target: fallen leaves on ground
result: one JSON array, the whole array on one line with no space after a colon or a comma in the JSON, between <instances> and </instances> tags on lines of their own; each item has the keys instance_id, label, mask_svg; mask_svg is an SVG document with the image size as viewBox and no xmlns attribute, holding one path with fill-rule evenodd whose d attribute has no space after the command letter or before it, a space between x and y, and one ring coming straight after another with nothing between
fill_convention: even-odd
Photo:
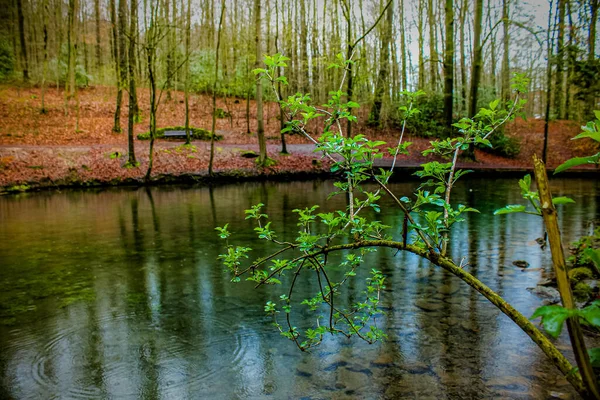
<instances>
[{"instance_id":1,"label":"fallen leaves on ground","mask_svg":"<svg viewBox=\"0 0 600 400\"><path fill-rule=\"evenodd\" d=\"M45 113L41 113L41 88L0 87L0 186L20 185L25 183L64 184L80 182L118 183L128 179L141 180L145 174L148 163L148 143L136 140L135 151L140 167L124 168L127 157L127 134L113 132L116 89L111 87L91 87L79 91L79 130L75 131L77 118L76 105L72 99L67 106L62 90L48 88L45 94ZM256 132L255 104L250 102L249 128L246 117L246 100L229 98L218 100L217 107L221 108L232 117L217 120L217 133L223 135L223 140L216 143L214 171L218 173L271 174L302 172L325 172L329 167L328 162L313 151L313 145L300 135L286 136L292 155L280 155L280 125L278 109L274 103L265 105L265 133L268 143L269 156L277 161L275 165L263 170L258 170L254 160L241 157L241 152L250 149L258 152L256 135L250 132ZM512 160L478 150L476 154L477 162L463 162L463 166L470 168L530 168L532 154L542 155L544 120L516 120L505 127L507 134L519 138L522 152ZM207 175L210 144L204 142L194 142L195 149L181 147L182 141L160 140L156 143L153 176L190 174ZM596 151L591 140L570 141L580 130L579 124L569 121L557 121L550 124L548 166L555 167L571 157L591 154ZM182 92L173 92L172 100L160 103L157 120L160 126L183 125L185 109ZM212 119L211 97L203 95L192 95L190 101L190 125L210 130ZM414 166L429 160L420 153L428 147L430 139L408 135L405 140L413 142L409 155L398 160L398 165ZM375 129L359 125L354 132L395 145L399 131L391 128ZM135 136L148 130L148 118L149 90L141 88L138 92L143 121L135 125ZM121 116L121 128L127 130L127 96L124 96ZM358 110L360 120L366 120L367 106Z\"/></svg>"}]
</instances>

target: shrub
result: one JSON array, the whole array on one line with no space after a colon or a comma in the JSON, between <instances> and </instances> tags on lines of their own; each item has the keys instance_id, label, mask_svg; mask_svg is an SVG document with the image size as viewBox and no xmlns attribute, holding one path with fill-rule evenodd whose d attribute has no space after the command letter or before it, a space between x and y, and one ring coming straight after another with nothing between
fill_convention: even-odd
<instances>
[{"instance_id":1,"label":"shrub","mask_svg":"<svg viewBox=\"0 0 600 400\"><path fill-rule=\"evenodd\" d=\"M444 119L443 112L443 96L440 94L427 94L416 98L413 104L413 108L418 109L419 113L412 118L406 121L406 129L414 135L424 137L435 137L437 138L445 136L445 128L443 123ZM398 114L394 119L393 125L401 127L402 121L402 117ZM397 107L408 106L408 104L400 103Z\"/></svg>"},{"instance_id":2,"label":"shrub","mask_svg":"<svg viewBox=\"0 0 600 400\"><path fill-rule=\"evenodd\" d=\"M497 154L501 156L511 158L515 158L520 152L521 148L520 143L520 139L513 137L505 135L502 130L498 130L491 135L489 139L493 147L493 148L486 146L480 146L479 148L485 151L493 154Z\"/></svg>"},{"instance_id":3,"label":"shrub","mask_svg":"<svg viewBox=\"0 0 600 400\"><path fill-rule=\"evenodd\" d=\"M3 81L9 79L14 71L15 61L10 47L7 43L3 41L4 42L0 42L0 81Z\"/></svg>"}]
</instances>

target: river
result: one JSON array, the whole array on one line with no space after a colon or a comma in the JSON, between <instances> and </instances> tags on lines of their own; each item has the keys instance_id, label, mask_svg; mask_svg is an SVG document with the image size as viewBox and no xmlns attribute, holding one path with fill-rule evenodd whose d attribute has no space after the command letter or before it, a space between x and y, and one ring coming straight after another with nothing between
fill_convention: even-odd
<instances>
[{"instance_id":1,"label":"river","mask_svg":"<svg viewBox=\"0 0 600 400\"><path fill-rule=\"evenodd\" d=\"M372 255L364 269L379 268L388 277L382 303L385 314L377 319L389 338L385 342L369 345L355 338L329 337L318 347L305 354L277 333L262 310L266 301L279 297L281 287L254 288L249 282L233 284L217 258L224 245L213 228L228 223L234 235L229 242L255 247L257 256L266 253L242 211L259 202L265 203L273 227L282 238L295 238L296 216L291 210L321 204L321 212L345 206L341 196L327 200L333 181L274 183L244 183L210 187L171 186L34 193L0 197L0 399L237 399L524 398L571 397L575 393L530 339L496 308L458 279L412 255L384 249ZM529 317L543 301L528 291L551 272L549 249L541 250L534 240L543 234L541 218L530 215L492 216L493 210L508 204L522 203L516 179L485 180L472 177L458 184L452 201L478 208L481 214L469 213L452 234L451 254L471 272ZM577 203L559 207L565 245L590 231L589 222L600 215L600 182L582 179L552 180L553 195L571 196ZM401 227L401 215L390 200L383 198L382 222ZM317 284L308 276L300 281L298 294L312 295ZM413 191L416 182L393 183L392 190L402 196ZM363 287L358 283L349 286L346 298L358 296ZM556 343L571 358L567 337L563 334ZM523 270L512 265L513 260L526 260L531 266ZM362 270L356 279L367 276Z\"/></svg>"}]
</instances>

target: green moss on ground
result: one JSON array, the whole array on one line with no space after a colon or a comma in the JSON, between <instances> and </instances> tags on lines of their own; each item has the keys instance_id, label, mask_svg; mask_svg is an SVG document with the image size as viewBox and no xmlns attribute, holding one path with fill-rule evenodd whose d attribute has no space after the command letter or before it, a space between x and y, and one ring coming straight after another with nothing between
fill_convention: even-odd
<instances>
[{"instance_id":1,"label":"green moss on ground","mask_svg":"<svg viewBox=\"0 0 600 400\"><path fill-rule=\"evenodd\" d=\"M575 268L571 269L568 273L570 281L571 281L572 285L574 285L585 279L589 279L593 278L593 274L591 270L588 268L582 267L578 267L580 268Z\"/></svg>"}]
</instances>

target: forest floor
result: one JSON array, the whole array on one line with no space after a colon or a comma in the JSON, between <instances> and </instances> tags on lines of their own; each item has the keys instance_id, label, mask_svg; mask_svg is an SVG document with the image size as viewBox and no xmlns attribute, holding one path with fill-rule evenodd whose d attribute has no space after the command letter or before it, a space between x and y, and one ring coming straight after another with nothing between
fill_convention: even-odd
<instances>
[{"instance_id":1,"label":"forest floor","mask_svg":"<svg viewBox=\"0 0 600 400\"><path fill-rule=\"evenodd\" d=\"M135 140L135 151L140 167L122 168L127 160L127 134L112 132L116 90L108 87L91 87L79 91L79 130L76 131L76 106L72 99L67 115L62 89L50 88L45 95L46 113L41 113L41 90L37 88L0 87L0 188L10 191L39 187L100 185L141 182L147 169L149 145L148 141ZM230 118L218 119L216 130L224 138L215 143L214 171L221 177L237 179L260 176L275 177L303 174L307 175L326 174L330 164L318 153L313 152L313 145L305 138L298 135L286 136L289 155L279 154L281 149L277 106L273 103L265 105L265 132L268 143L268 155L277 162L267 169L257 169L255 160L242 157L243 151L252 150L258 152L256 133L256 123L254 102L250 103L250 127L247 126L245 99L218 99L217 106L230 114ZM201 180L207 176L210 143L195 140L191 148L182 146L184 140L156 140L152 181ZM532 155L542 153L544 121L532 119L528 120L517 119L507 125L506 134L518 137L521 143L521 153L515 158L510 159L476 150L476 162L462 162L460 166L475 170L492 171L530 170ZM548 167L553 168L571 157L593 154L592 141L570 139L581 131L579 124L568 121L557 121L550 125ZM164 94L157 115L158 127L183 126L185 109L182 92L173 92L170 100ZM211 97L204 95L192 95L190 99L190 126L211 130ZM429 144L429 139L408 132L404 140L413 142L408 156L402 156L396 164L401 167L415 167L428 159L420 154ZM353 132L365 134L369 138L396 144L399 134L397 129L371 129L359 123ZM148 131L149 91L142 89L138 93L143 120L135 126L135 135ZM125 133L127 126L127 96L124 94L120 125ZM365 121L368 109L364 107L358 111L359 121ZM382 161L382 165L391 164L390 159Z\"/></svg>"}]
</instances>

